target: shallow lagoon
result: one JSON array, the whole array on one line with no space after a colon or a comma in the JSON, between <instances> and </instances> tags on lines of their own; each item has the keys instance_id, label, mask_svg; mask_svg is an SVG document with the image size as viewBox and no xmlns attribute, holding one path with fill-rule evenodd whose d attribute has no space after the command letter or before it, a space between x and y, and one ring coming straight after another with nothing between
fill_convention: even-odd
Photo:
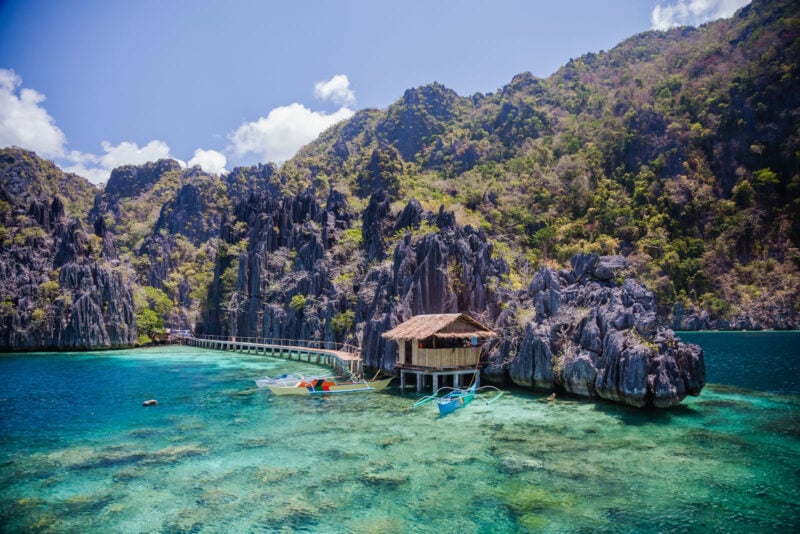
<instances>
[{"instance_id":1,"label":"shallow lagoon","mask_svg":"<svg viewBox=\"0 0 800 534\"><path fill-rule=\"evenodd\" d=\"M441 419L432 404L411 410L416 395L392 390L387 393L319 398L278 398L255 388L251 378L283 372L317 373L320 368L305 363L178 347L90 354L0 356L0 403L0 523L3 531L228 532L603 532L721 531L726 532L797 531L800 505L800 395L740 388L709 360L709 386L678 408L665 411L643 410L570 399L546 402L545 396L514 390L488 406L480 396L467 408ZM713 352L713 340L699 340L712 359L731 357ZM800 333L787 346L797 362ZM142 400L158 398L159 406L143 409Z\"/></svg>"}]
</instances>

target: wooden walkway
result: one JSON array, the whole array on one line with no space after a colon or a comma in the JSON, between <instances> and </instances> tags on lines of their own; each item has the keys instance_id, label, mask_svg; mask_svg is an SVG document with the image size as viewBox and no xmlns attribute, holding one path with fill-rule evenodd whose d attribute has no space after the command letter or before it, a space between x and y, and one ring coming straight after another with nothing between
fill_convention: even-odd
<instances>
[{"instance_id":1,"label":"wooden walkway","mask_svg":"<svg viewBox=\"0 0 800 534\"><path fill-rule=\"evenodd\" d=\"M337 375L352 375L361 376L363 371L363 363L360 353L340 350L284 344L287 340L281 340L282 343L267 343L256 341L237 340L233 338L208 338L186 337L183 342L189 345L208 349L230 351L251 354L261 354L266 356L306 362L331 367Z\"/></svg>"}]
</instances>

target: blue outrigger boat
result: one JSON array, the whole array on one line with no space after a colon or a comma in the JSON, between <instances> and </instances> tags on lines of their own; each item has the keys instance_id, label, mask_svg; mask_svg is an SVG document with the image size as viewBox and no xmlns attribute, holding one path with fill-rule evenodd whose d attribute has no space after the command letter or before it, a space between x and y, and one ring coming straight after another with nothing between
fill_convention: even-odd
<instances>
[{"instance_id":1,"label":"blue outrigger boat","mask_svg":"<svg viewBox=\"0 0 800 534\"><path fill-rule=\"evenodd\" d=\"M466 406L474 399L476 392L476 386L474 382L467 390L456 389L436 400L440 415L445 415L453 412L458 409Z\"/></svg>"},{"instance_id":2,"label":"blue outrigger boat","mask_svg":"<svg viewBox=\"0 0 800 534\"><path fill-rule=\"evenodd\" d=\"M466 406L472 402L479 390L486 389L494 389L499 393L485 404L490 404L502 396L504 392L492 386L484 386L480 388L476 388L476 384L472 383L467 389L445 387L438 390L432 395L424 397L415 403L411 408L415 408L419 406L435 400L439 411L440 415L446 415ZM438 393L449 390L449 392L440 397Z\"/></svg>"}]
</instances>

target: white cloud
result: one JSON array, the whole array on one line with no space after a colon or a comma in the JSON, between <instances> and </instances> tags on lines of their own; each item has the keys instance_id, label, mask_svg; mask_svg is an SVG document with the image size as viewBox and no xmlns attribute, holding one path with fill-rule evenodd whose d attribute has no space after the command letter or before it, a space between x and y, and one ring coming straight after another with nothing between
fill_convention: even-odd
<instances>
[{"instance_id":1,"label":"white cloud","mask_svg":"<svg viewBox=\"0 0 800 534\"><path fill-rule=\"evenodd\" d=\"M62 170L82 176L92 183L99 184L108 180L111 171L98 166L99 161L99 157L92 154L84 153L76 151L72 151L66 157L64 161L59 165Z\"/></svg>"},{"instance_id":2,"label":"white cloud","mask_svg":"<svg viewBox=\"0 0 800 534\"><path fill-rule=\"evenodd\" d=\"M115 146L106 141L100 143L106 153L100 159L101 166L111 169L123 165L136 165L165 158L170 158L170 148L165 142L158 140L151 140L144 146L140 148L136 143L127 141L122 142Z\"/></svg>"},{"instance_id":3,"label":"white cloud","mask_svg":"<svg viewBox=\"0 0 800 534\"><path fill-rule=\"evenodd\" d=\"M353 111L346 107L342 107L334 113L315 112L298 103L293 103L287 106L282 106L271 110L267 116L259 118L255 121L243 123L238 129L229 136L232 143L232 149L236 156L240 157L250 154L258 155L263 161L282 162L290 158L304 145L312 141L323 131L332 125L353 116Z\"/></svg>"},{"instance_id":4,"label":"white cloud","mask_svg":"<svg viewBox=\"0 0 800 534\"><path fill-rule=\"evenodd\" d=\"M84 177L93 183L101 183L107 181L113 169L123 165L136 165L167 158L175 159L170 154L170 148L165 142L158 140L152 140L142 147L133 142L124 141L115 146L105 140L101 145L105 153L99 156L94 154L72 151L64 158L67 164L61 166L64 171L74 173ZM185 166L184 162L177 160L181 165Z\"/></svg>"},{"instance_id":5,"label":"white cloud","mask_svg":"<svg viewBox=\"0 0 800 534\"><path fill-rule=\"evenodd\" d=\"M709 21L732 16L738 9L750 3L750 0L679 0L669 3L656 5L651 14L652 29L665 30L671 27L685 25L696 26Z\"/></svg>"},{"instance_id":6,"label":"white cloud","mask_svg":"<svg viewBox=\"0 0 800 534\"><path fill-rule=\"evenodd\" d=\"M215 150L210 150L196 149L193 158L189 160L188 165L190 167L198 165L206 172L213 174L220 174L228 172L225 168L227 161L227 159L225 155Z\"/></svg>"},{"instance_id":7,"label":"white cloud","mask_svg":"<svg viewBox=\"0 0 800 534\"><path fill-rule=\"evenodd\" d=\"M123 165L136 165L165 158L172 158L169 145L162 140L152 140L140 147L136 142L124 141L114 145L106 141L101 143L103 154L96 154L66 150L67 138L43 106L45 96L35 90L22 87L22 79L12 70L0 69L0 147L13 145L32 150L45 157L55 158L62 169L82 176L96 184L107 181L113 169ZM246 122L228 136L231 143L226 149L228 157L232 154L240 158L255 155L264 161L283 162L290 158L304 145L312 141L323 131L334 124L351 117L354 113L348 106L356 101L346 75L338 74L328 80L315 83L314 94L318 99L335 103L341 107L333 113L311 110L298 103L278 107L253 122ZM207 172L220 174L226 172L227 156L220 151L197 149L188 164L199 165Z\"/></svg>"},{"instance_id":8,"label":"white cloud","mask_svg":"<svg viewBox=\"0 0 800 534\"><path fill-rule=\"evenodd\" d=\"M266 117L261 117L254 121L244 123L234 132L228 136L232 144L228 148L237 158L249 155L256 155L264 161L281 162L288 160L303 146L312 141L323 131L334 124L351 117L354 113L348 106L355 102L355 93L351 90L348 76L339 73L328 80L317 82L314 87L314 96L320 100L329 101L341 106L338 110L332 113L313 111L298 103L294 103L272 109Z\"/></svg>"},{"instance_id":9,"label":"white cloud","mask_svg":"<svg viewBox=\"0 0 800 534\"><path fill-rule=\"evenodd\" d=\"M41 104L45 99L44 95L32 89L22 87L22 79L12 70L0 69L0 147L15 146L34 151L40 156L57 159L60 167L67 172L72 172L86 178L93 183L105 182L114 168L128 164L139 164L164 158L170 158L170 147L161 140L152 140L142 147L127 141L114 145L108 142L101 143L104 154L98 155L76 151L66 152L67 138L61 129L56 126L55 121Z\"/></svg>"},{"instance_id":10,"label":"white cloud","mask_svg":"<svg viewBox=\"0 0 800 534\"><path fill-rule=\"evenodd\" d=\"M314 93L315 97L321 100L330 101L338 105L347 106L355 103L355 95L349 86L349 80L346 75L340 74L332 77L330 80L317 82L314 87Z\"/></svg>"},{"instance_id":11,"label":"white cloud","mask_svg":"<svg viewBox=\"0 0 800 534\"><path fill-rule=\"evenodd\" d=\"M0 69L0 147L16 146L34 151L41 155L48 157L55 157L63 155L66 142L66 135L55 125L55 121L40 104L46 99L44 95L32 89L20 88L23 80L12 70Z\"/></svg>"}]
</instances>

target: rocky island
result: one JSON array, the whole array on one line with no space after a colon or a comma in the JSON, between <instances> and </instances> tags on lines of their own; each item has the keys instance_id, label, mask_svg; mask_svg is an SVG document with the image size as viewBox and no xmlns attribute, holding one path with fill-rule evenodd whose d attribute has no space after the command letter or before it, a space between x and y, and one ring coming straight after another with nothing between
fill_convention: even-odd
<instances>
[{"instance_id":1,"label":"rocky island","mask_svg":"<svg viewBox=\"0 0 800 534\"><path fill-rule=\"evenodd\" d=\"M408 90L387 109L365 109L329 129L282 166L261 164L215 175L168 160L117 168L101 189L24 149L0 150L0 351L121 348L146 343L163 328L185 328L200 334L309 340L360 346L367 366L392 371L397 348L380 335L417 314L465 312L500 333L483 355L486 377L493 381L640 406L670 407L701 391L706 379L701 349L680 342L671 329L796 329L800 303L800 229L797 113L800 108L800 77L797 73L797 7L789 1L760 0L740 10L734 18L694 27L636 35L609 51L574 58L546 80L522 72L495 93L462 96L436 82Z\"/></svg>"}]
</instances>

